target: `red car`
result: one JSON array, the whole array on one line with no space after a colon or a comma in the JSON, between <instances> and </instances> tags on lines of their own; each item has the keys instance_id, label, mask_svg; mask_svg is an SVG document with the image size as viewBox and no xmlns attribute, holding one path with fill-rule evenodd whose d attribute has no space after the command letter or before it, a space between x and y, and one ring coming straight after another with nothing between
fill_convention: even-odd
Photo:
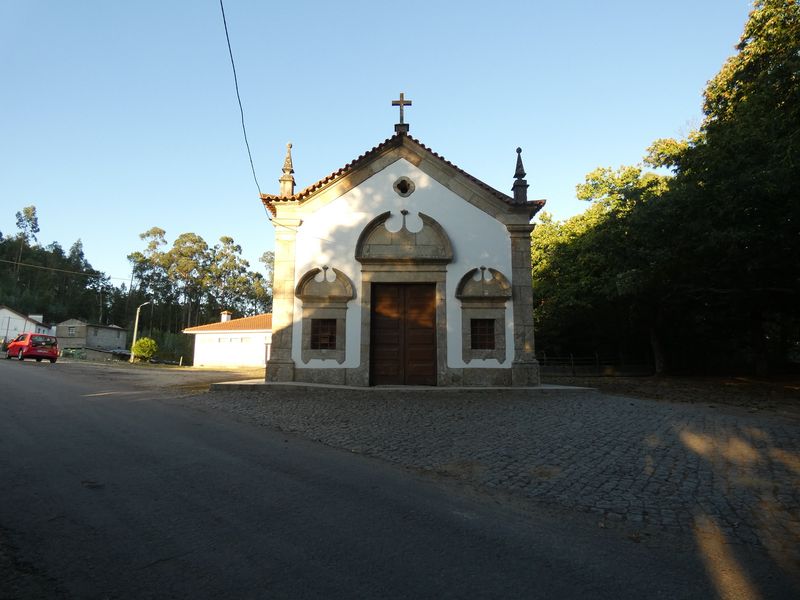
<instances>
[{"instance_id":1,"label":"red car","mask_svg":"<svg viewBox=\"0 0 800 600\"><path fill-rule=\"evenodd\" d=\"M34 358L38 363L43 359L48 359L51 363L55 363L59 355L59 351L57 338L49 335L33 333L23 333L9 344L6 351L6 359L10 359L14 357L21 361L27 358Z\"/></svg>"}]
</instances>

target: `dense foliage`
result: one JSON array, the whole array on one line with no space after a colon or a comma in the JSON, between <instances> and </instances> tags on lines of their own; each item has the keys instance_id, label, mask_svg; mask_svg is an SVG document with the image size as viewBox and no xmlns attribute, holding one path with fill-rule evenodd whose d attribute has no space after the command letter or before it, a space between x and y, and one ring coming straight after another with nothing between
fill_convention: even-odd
<instances>
[{"instance_id":1,"label":"dense foliage","mask_svg":"<svg viewBox=\"0 0 800 600\"><path fill-rule=\"evenodd\" d=\"M755 4L735 53L705 89L704 122L687 140L657 140L648 150L646 165L670 169L671 175L646 174L641 167L595 170L578 189L578 197L593 202L586 212L562 223L544 215L534 234L532 254L539 347L552 352L595 352L652 357L658 370L704 371L781 369L800 362L800 132L800 4L795 0L759 0Z\"/></svg>"},{"instance_id":2,"label":"dense foliage","mask_svg":"<svg viewBox=\"0 0 800 600\"><path fill-rule=\"evenodd\" d=\"M186 327L217 321L222 310L230 310L239 315L249 315L267 312L271 309L271 278L249 270L249 263L241 257L241 248L231 237L223 236L218 244L210 248L201 236L193 233L180 234L168 248L165 230L155 227L140 235L146 246L143 251L132 252L128 257L133 266L135 296L138 301L150 300L153 304L154 316L159 330L177 332ZM272 252L265 252L262 258L269 273L272 268Z\"/></svg>"},{"instance_id":3,"label":"dense foliage","mask_svg":"<svg viewBox=\"0 0 800 600\"><path fill-rule=\"evenodd\" d=\"M29 206L17 213L18 234L4 237L0 232L0 303L25 314L43 314L48 322L57 322L72 318L77 318L95 323L107 323L109 318L109 309L119 292L101 272L95 271L85 257L80 238L66 252L56 241L44 247L38 244L37 235L40 231L35 206Z\"/></svg>"}]
</instances>

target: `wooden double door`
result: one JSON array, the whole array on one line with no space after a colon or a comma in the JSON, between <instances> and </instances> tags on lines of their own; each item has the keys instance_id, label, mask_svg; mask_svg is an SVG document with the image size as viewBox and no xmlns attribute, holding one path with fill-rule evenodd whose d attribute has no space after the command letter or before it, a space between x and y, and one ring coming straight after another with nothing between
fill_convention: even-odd
<instances>
[{"instance_id":1,"label":"wooden double door","mask_svg":"<svg viewBox=\"0 0 800 600\"><path fill-rule=\"evenodd\" d=\"M371 305L371 336L370 379L372 385L436 385L437 374L436 343L436 284L397 284L373 283Z\"/></svg>"}]
</instances>

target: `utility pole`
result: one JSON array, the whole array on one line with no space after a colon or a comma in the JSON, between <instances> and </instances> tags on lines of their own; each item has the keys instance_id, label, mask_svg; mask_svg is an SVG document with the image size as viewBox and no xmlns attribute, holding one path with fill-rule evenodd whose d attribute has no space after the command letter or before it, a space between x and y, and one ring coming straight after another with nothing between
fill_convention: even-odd
<instances>
[{"instance_id":1,"label":"utility pole","mask_svg":"<svg viewBox=\"0 0 800 600\"><path fill-rule=\"evenodd\" d=\"M131 356L129 362L134 363L135 356L133 351L136 341L138 330L138 324L140 313L140 309L144 306L150 304L150 301L148 301L138 306L136 311L135 322L131 347Z\"/></svg>"},{"instance_id":2,"label":"utility pole","mask_svg":"<svg viewBox=\"0 0 800 600\"><path fill-rule=\"evenodd\" d=\"M3 339L4 343L8 343L8 335L10 328L10 326L11 316L7 316L7 324L5 333Z\"/></svg>"}]
</instances>

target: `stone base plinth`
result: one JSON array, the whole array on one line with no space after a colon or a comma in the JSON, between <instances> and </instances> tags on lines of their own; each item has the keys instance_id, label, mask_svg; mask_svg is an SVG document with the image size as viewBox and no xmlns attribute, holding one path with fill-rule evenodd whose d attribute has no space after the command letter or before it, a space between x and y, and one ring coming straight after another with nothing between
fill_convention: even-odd
<instances>
[{"instance_id":1,"label":"stone base plinth","mask_svg":"<svg viewBox=\"0 0 800 600\"><path fill-rule=\"evenodd\" d=\"M267 365L265 377L265 381L270 382L290 382L294 381L295 365L293 360L285 361L270 360Z\"/></svg>"},{"instance_id":2,"label":"stone base plinth","mask_svg":"<svg viewBox=\"0 0 800 600\"><path fill-rule=\"evenodd\" d=\"M512 386L517 387L524 387L537 386L541 385L539 364L536 360L529 362L516 362L512 363Z\"/></svg>"}]
</instances>

